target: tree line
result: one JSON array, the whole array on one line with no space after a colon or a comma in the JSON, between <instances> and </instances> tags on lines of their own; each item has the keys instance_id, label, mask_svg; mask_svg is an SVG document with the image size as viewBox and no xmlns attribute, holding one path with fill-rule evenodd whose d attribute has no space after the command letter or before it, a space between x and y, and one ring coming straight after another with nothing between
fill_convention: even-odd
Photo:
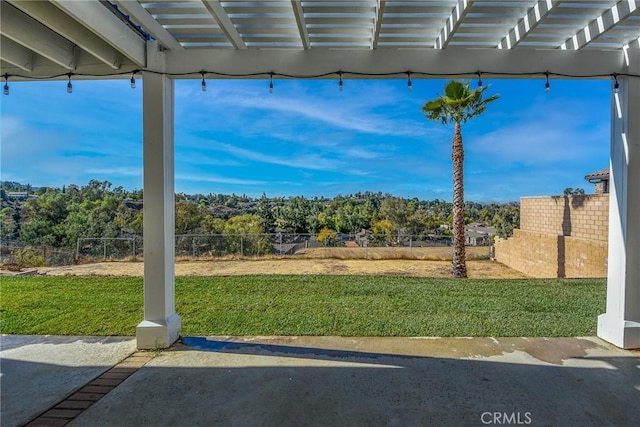
<instances>
[{"instance_id":1,"label":"tree line","mask_svg":"<svg viewBox=\"0 0 640 427\"><path fill-rule=\"evenodd\" d=\"M452 203L442 200L420 200L416 198L403 198L380 192L360 192L332 197L269 197L265 194L258 198L233 194L176 194L175 234L214 234L305 233L332 236L336 233L354 233L367 230L379 235L412 235L419 239L451 234L453 218ZM46 245L56 247L75 247L77 238L142 236L143 230L143 190L126 191L123 187L112 188L111 182L91 180L86 186L69 185L61 188L42 187L38 188L11 182L2 182L0 236L3 241L13 241L31 245ZM508 237L519 225L519 203L483 203L465 202L465 222L482 222L495 227L499 236ZM17 200L6 194L12 191L27 191L31 196L25 200Z\"/></svg>"}]
</instances>

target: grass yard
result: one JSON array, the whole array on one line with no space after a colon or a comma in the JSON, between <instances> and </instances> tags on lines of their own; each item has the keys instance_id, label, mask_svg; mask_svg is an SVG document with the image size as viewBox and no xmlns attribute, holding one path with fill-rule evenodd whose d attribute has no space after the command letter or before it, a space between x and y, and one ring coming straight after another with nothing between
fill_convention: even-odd
<instances>
[{"instance_id":1,"label":"grass yard","mask_svg":"<svg viewBox=\"0 0 640 427\"><path fill-rule=\"evenodd\" d=\"M182 335L327 335L350 336L581 336L596 335L596 316L605 311L606 282L602 279L573 280L553 279L472 279L462 280L431 278L372 276L275 275L271 276L181 277L176 278L176 306L183 323ZM1 278L0 332L6 334L99 335L133 336L143 314L143 285L140 277L63 277L24 276Z\"/></svg>"}]
</instances>

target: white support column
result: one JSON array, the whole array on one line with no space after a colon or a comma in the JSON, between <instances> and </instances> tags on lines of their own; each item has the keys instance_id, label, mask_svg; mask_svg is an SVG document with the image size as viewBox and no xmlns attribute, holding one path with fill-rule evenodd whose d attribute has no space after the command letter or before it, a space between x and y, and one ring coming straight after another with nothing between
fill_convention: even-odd
<instances>
[{"instance_id":1,"label":"white support column","mask_svg":"<svg viewBox=\"0 0 640 427\"><path fill-rule=\"evenodd\" d=\"M599 337L621 348L640 348L640 119L640 78L618 78L620 86L618 95L613 97L612 108L612 132L611 149L608 270L606 313L599 316L597 333ZM629 70L640 70L640 54L635 56Z\"/></svg>"},{"instance_id":2,"label":"white support column","mask_svg":"<svg viewBox=\"0 0 640 427\"><path fill-rule=\"evenodd\" d=\"M174 152L174 81L166 76L143 72L143 151L144 173L144 319L137 327L137 345L139 349L166 348L178 339L182 319L175 313L175 259ZM149 53L150 65L159 65L157 69L161 70L164 61L163 54L159 52ZM147 49L157 47L150 44Z\"/></svg>"}]
</instances>

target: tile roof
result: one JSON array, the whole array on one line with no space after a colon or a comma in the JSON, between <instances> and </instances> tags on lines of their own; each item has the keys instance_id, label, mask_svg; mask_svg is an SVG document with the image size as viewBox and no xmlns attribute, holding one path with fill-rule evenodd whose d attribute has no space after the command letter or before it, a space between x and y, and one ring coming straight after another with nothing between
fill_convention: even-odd
<instances>
[{"instance_id":1,"label":"tile roof","mask_svg":"<svg viewBox=\"0 0 640 427\"><path fill-rule=\"evenodd\" d=\"M596 180L608 180L610 175L610 168L605 168L592 173L585 176L585 180L589 181Z\"/></svg>"}]
</instances>

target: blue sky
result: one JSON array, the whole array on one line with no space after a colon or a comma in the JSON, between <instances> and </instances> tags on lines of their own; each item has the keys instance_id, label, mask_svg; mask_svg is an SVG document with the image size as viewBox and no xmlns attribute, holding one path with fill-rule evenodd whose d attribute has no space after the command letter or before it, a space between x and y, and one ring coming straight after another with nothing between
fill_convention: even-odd
<instances>
[{"instance_id":1,"label":"blue sky","mask_svg":"<svg viewBox=\"0 0 640 427\"><path fill-rule=\"evenodd\" d=\"M275 80L275 93L269 94L267 80L208 80L208 92L201 92L199 80L176 80L176 192L284 196L332 196L363 191L381 191L404 197L451 200L452 187L450 150L453 128L426 120L421 111L422 103L441 94L445 80L413 80L413 91L408 92L405 80L346 80L343 93L335 80ZM584 175L608 166L611 83L607 80L595 81L552 80L550 93L544 93L544 80L496 80L484 77L483 82L492 84L487 94L501 94L484 115L464 125L466 199L472 201L512 201L524 196L561 194L566 187L581 187L592 193L592 185L584 181ZM46 82L10 82L11 95L1 97L1 179L41 186L84 185L91 179L106 180L130 190L142 188L142 82L132 91L127 80L109 81L75 81L73 94L66 94L66 81Z\"/></svg>"}]
</instances>

